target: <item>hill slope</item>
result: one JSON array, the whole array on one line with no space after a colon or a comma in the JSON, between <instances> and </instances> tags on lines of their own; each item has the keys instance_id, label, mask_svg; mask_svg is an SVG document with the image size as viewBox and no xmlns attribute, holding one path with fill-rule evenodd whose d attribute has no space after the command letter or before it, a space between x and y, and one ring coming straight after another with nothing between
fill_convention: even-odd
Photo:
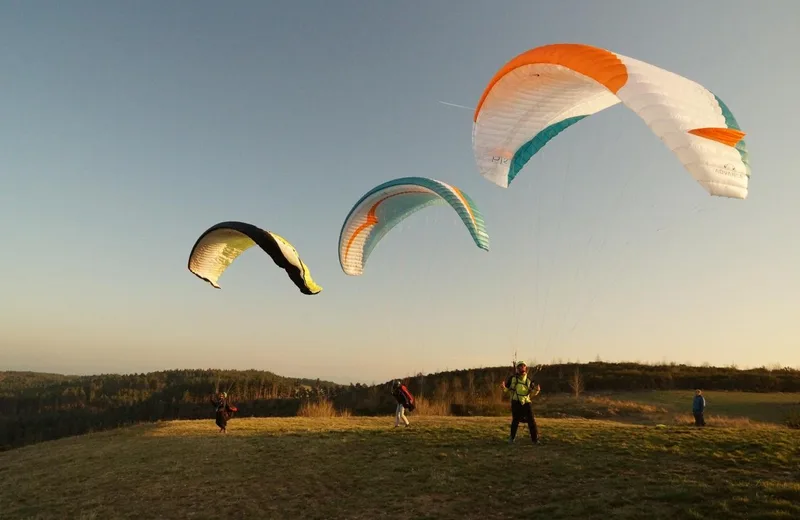
<instances>
[{"instance_id":1,"label":"hill slope","mask_svg":"<svg viewBox=\"0 0 800 520\"><path fill-rule=\"evenodd\" d=\"M507 445L508 418L444 418L411 416L412 428L392 429L393 417L317 419L303 418L233 419L228 436L217 433L213 421L179 421L148 424L54 441L0 453L0 479L13 479L14 486L0 486L0 518L365 518L508 518L512 517L605 518L612 511L616 518L800 517L800 431L768 426L737 428L668 426L657 427L575 419L540 419L543 443L533 447L523 426L515 446Z\"/></svg>"},{"instance_id":2,"label":"hill slope","mask_svg":"<svg viewBox=\"0 0 800 520\"><path fill-rule=\"evenodd\" d=\"M229 390L242 416L273 417L298 415L304 403L311 401L329 401L339 410L356 415L381 415L393 412L395 403L386 384L370 385L342 385L320 380L282 377L268 371L207 370L187 369L123 375L68 376L17 372L0 372L0 451L48 440L149 421L210 418L214 414L209 402L210 394L218 389ZM703 388L711 399L709 412L713 414L744 414L756 419L785 423L790 413L800 416L791 406L800 403L800 395L786 393L800 391L800 371L785 368L740 370L728 367L703 367L594 362L585 364L558 364L537 367L534 376L542 387L540 415L555 417L575 416L591 418L628 416L632 420L641 413L627 403L619 410L620 400L638 401L646 393L668 397L667 402L655 403L666 414L688 412L693 388ZM412 393L428 404L426 413L477 416L506 415L508 407L499 384L509 373L509 367L490 367L413 376L405 379ZM746 399L752 404L725 412L712 392L742 390L756 394ZM563 397L578 387L590 395L604 395L617 402L585 401L576 404ZM765 413L751 413L756 406Z\"/></svg>"}]
</instances>

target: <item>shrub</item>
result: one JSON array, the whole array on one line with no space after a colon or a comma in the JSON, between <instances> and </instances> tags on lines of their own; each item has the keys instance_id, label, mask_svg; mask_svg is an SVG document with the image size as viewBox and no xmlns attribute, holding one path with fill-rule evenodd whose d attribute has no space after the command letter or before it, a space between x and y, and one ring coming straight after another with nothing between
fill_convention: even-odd
<instances>
[{"instance_id":1,"label":"shrub","mask_svg":"<svg viewBox=\"0 0 800 520\"><path fill-rule=\"evenodd\" d=\"M789 428L796 429L800 429L800 407L791 410L787 416L784 422Z\"/></svg>"},{"instance_id":2,"label":"shrub","mask_svg":"<svg viewBox=\"0 0 800 520\"><path fill-rule=\"evenodd\" d=\"M331 401L327 400L322 400L318 401L307 401L303 402L298 411L297 415L303 417L348 417L351 415L349 410L337 410Z\"/></svg>"}]
</instances>

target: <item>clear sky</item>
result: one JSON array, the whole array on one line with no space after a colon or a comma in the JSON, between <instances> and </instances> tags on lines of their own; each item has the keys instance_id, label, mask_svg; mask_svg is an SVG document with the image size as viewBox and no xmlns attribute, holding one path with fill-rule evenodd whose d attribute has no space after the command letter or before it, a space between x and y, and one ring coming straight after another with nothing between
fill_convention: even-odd
<instances>
[{"instance_id":1,"label":"clear sky","mask_svg":"<svg viewBox=\"0 0 800 520\"><path fill-rule=\"evenodd\" d=\"M175 368L257 368L285 375L368 382L424 372L510 363L515 350L527 360L628 360L800 367L800 237L800 175L797 170L800 3L793 1L485 1L395 2L345 1L129 2L94 0L22 2L0 1L0 268L4 276L0 306L0 369L70 373L133 372ZM637 58L699 81L726 101L746 133L753 172L747 201L710 197L636 115L621 104L581 122L552 141L505 191L479 176L471 151L472 112L439 101L474 107L491 76L510 58L532 47L555 42L584 42ZM484 212L492 251L479 251L453 211L441 206L418 213L387 235L370 257L363 277L347 277L338 265L337 242L343 218L362 193L384 181L409 174L437 178L466 190ZM249 250L220 278L221 291L194 277L185 267L190 248L204 229L222 220L243 220L274 231L292 241L324 292L303 296L264 253Z\"/></svg>"}]
</instances>

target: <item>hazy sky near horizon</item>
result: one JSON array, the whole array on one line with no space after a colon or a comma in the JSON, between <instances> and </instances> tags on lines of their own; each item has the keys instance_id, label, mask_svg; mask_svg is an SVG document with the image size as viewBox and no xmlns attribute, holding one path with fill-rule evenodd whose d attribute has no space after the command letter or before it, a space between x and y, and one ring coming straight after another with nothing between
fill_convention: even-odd
<instances>
[{"instance_id":1,"label":"hazy sky near horizon","mask_svg":"<svg viewBox=\"0 0 800 520\"><path fill-rule=\"evenodd\" d=\"M0 268L4 274L0 311L0 369L71 373L134 372L176 368L256 368L291 376L370 382L422 372L510 363L515 350L527 360L633 360L723 364L800 366L800 269L800 181L796 158L800 3L731 1L531 1L369 2L341 1L133 2L129 1L0 2ZM619 105L587 119L552 140L506 191L479 176L471 152L472 111L439 102L474 107L490 77L509 59L530 48L554 42L584 42L637 58L699 81L725 100L746 132L753 172L747 201L710 197L635 114ZM492 251L479 251L453 211L443 206L419 212L382 239L361 277L347 277L338 265L337 240L344 216L363 193L383 181L409 174L435 178L458 185L474 199L485 216ZM294 244L324 292L305 297L259 249L246 252L220 279L221 291L194 277L185 267L190 248L203 230L222 220L244 220L279 233Z\"/></svg>"}]
</instances>

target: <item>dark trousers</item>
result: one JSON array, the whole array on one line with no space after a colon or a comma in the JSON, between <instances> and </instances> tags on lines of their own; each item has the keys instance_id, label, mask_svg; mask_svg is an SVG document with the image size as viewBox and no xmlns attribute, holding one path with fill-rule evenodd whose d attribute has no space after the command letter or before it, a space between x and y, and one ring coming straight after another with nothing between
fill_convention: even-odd
<instances>
[{"instance_id":1,"label":"dark trousers","mask_svg":"<svg viewBox=\"0 0 800 520\"><path fill-rule=\"evenodd\" d=\"M705 426L704 416L703 412L694 412L695 424L697 426Z\"/></svg>"},{"instance_id":2,"label":"dark trousers","mask_svg":"<svg viewBox=\"0 0 800 520\"><path fill-rule=\"evenodd\" d=\"M512 412L511 435L511 439L515 439L520 421L528 424L531 438L533 442L538 442L538 431L536 422L532 412L531 404L529 403L522 404L516 400L511 401Z\"/></svg>"}]
</instances>

